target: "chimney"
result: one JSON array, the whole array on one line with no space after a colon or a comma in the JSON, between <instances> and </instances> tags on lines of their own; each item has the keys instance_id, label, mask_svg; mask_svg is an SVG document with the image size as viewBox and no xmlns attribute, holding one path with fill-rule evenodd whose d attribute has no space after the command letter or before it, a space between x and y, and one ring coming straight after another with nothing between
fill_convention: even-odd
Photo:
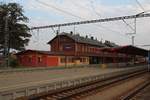
<instances>
[{"instance_id":1,"label":"chimney","mask_svg":"<svg viewBox=\"0 0 150 100\"><path fill-rule=\"evenodd\" d=\"M74 32L70 31L70 34L73 35L73 33Z\"/></svg>"},{"instance_id":2,"label":"chimney","mask_svg":"<svg viewBox=\"0 0 150 100\"><path fill-rule=\"evenodd\" d=\"M94 40L94 38L95 37L91 36L91 40Z\"/></svg>"},{"instance_id":3,"label":"chimney","mask_svg":"<svg viewBox=\"0 0 150 100\"><path fill-rule=\"evenodd\" d=\"M86 37L87 38L88 38L87 34Z\"/></svg>"}]
</instances>

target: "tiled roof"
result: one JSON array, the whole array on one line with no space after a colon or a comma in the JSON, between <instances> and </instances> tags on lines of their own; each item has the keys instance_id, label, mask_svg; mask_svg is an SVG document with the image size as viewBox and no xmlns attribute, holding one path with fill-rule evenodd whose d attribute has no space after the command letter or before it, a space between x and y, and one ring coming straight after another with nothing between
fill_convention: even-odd
<instances>
[{"instance_id":1,"label":"tiled roof","mask_svg":"<svg viewBox=\"0 0 150 100\"><path fill-rule=\"evenodd\" d=\"M116 44L106 40L104 44L109 47L118 47L120 46Z\"/></svg>"},{"instance_id":2,"label":"tiled roof","mask_svg":"<svg viewBox=\"0 0 150 100\"><path fill-rule=\"evenodd\" d=\"M98 46L102 47L106 47L106 45L102 43L102 42L97 40L97 39L85 37L78 35L80 34L74 34L68 33L62 32L64 33L58 34L60 35L58 36L63 35L67 36L76 41L76 42L89 44Z\"/></svg>"},{"instance_id":3,"label":"tiled roof","mask_svg":"<svg viewBox=\"0 0 150 100\"><path fill-rule=\"evenodd\" d=\"M54 52L48 51L36 50L29 50L31 49L23 51L16 53L16 55L18 55L23 54L27 52L34 52L42 54L51 55L64 55L64 53L62 52Z\"/></svg>"},{"instance_id":4,"label":"tiled roof","mask_svg":"<svg viewBox=\"0 0 150 100\"><path fill-rule=\"evenodd\" d=\"M45 54L51 54L51 52L49 51L35 50L29 50L31 49L27 50L16 53L17 55L28 52L35 52Z\"/></svg>"}]
</instances>

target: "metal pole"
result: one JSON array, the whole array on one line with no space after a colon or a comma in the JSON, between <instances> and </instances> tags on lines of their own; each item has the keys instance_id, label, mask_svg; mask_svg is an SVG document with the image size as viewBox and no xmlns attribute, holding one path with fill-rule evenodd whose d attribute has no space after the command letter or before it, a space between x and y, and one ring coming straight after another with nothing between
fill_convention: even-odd
<instances>
[{"instance_id":1,"label":"metal pole","mask_svg":"<svg viewBox=\"0 0 150 100\"><path fill-rule=\"evenodd\" d=\"M7 67L9 66L9 59L8 54L9 56L8 48L9 50L8 45L9 38L8 27L8 16L6 16L5 19L5 32L4 30L5 34L4 40L5 38L4 47L4 52L5 64L4 62L6 68Z\"/></svg>"},{"instance_id":2,"label":"metal pole","mask_svg":"<svg viewBox=\"0 0 150 100\"><path fill-rule=\"evenodd\" d=\"M134 34L136 34L136 18L135 16L134 25ZM135 36L132 36L132 44L134 47Z\"/></svg>"},{"instance_id":3,"label":"metal pole","mask_svg":"<svg viewBox=\"0 0 150 100\"><path fill-rule=\"evenodd\" d=\"M134 24L134 32L136 35L136 19L135 17Z\"/></svg>"},{"instance_id":4,"label":"metal pole","mask_svg":"<svg viewBox=\"0 0 150 100\"><path fill-rule=\"evenodd\" d=\"M76 28L74 24L74 29L73 30L75 35Z\"/></svg>"},{"instance_id":5,"label":"metal pole","mask_svg":"<svg viewBox=\"0 0 150 100\"><path fill-rule=\"evenodd\" d=\"M60 36L59 38L60 31L60 27L58 27L58 29L56 33L56 34L58 37L58 51L60 51Z\"/></svg>"},{"instance_id":6,"label":"metal pole","mask_svg":"<svg viewBox=\"0 0 150 100\"><path fill-rule=\"evenodd\" d=\"M30 30L39 29L50 28L54 27L52 28L56 27L67 26L78 25L83 24L96 23L103 22L116 21L126 19L143 18L141 17L150 17L150 13L144 14L144 12L134 15L126 16L116 17L108 18L100 19L90 20L75 22L68 23L58 24L43 26L35 27L31 27Z\"/></svg>"},{"instance_id":7,"label":"metal pole","mask_svg":"<svg viewBox=\"0 0 150 100\"><path fill-rule=\"evenodd\" d=\"M134 40L135 36L130 37L132 38L132 44L134 47Z\"/></svg>"}]
</instances>

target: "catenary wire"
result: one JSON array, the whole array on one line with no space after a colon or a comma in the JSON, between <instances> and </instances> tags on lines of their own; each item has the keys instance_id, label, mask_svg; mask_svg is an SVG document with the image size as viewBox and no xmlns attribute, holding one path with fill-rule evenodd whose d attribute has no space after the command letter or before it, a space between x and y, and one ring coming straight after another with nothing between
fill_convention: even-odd
<instances>
[{"instance_id":1,"label":"catenary wire","mask_svg":"<svg viewBox=\"0 0 150 100\"><path fill-rule=\"evenodd\" d=\"M74 14L71 13L67 11L61 9L49 4L43 2L39 0L36 0L37 2L41 4L54 9L66 14L80 19L86 19L84 18L83 18ZM119 32L115 30L113 30L107 27L100 25L95 25L96 27L100 27L110 31L114 33L118 33L120 35L125 36L127 35L122 34Z\"/></svg>"}]
</instances>

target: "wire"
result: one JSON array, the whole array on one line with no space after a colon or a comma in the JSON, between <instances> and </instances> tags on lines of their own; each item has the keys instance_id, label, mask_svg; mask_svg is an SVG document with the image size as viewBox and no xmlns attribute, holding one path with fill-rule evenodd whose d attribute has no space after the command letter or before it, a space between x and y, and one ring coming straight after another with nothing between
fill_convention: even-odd
<instances>
[{"instance_id":1,"label":"wire","mask_svg":"<svg viewBox=\"0 0 150 100\"><path fill-rule=\"evenodd\" d=\"M92 0L91 2L91 7L93 11L94 11L97 16L101 17L101 14L96 11Z\"/></svg>"},{"instance_id":2,"label":"wire","mask_svg":"<svg viewBox=\"0 0 150 100\"><path fill-rule=\"evenodd\" d=\"M147 47L145 46L150 46L150 44L145 44L147 45L136 45L136 46Z\"/></svg>"},{"instance_id":3,"label":"wire","mask_svg":"<svg viewBox=\"0 0 150 100\"><path fill-rule=\"evenodd\" d=\"M55 29L53 27L51 28L54 33L56 33Z\"/></svg>"},{"instance_id":4,"label":"wire","mask_svg":"<svg viewBox=\"0 0 150 100\"><path fill-rule=\"evenodd\" d=\"M76 15L66 11L56 7L50 4L45 3L38 0L36 0L37 2L44 5L48 7L50 7L60 12L62 12L71 16L76 17L80 19L85 19Z\"/></svg>"},{"instance_id":5,"label":"wire","mask_svg":"<svg viewBox=\"0 0 150 100\"><path fill-rule=\"evenodd\" d=\"M132 30L134 31L133 27L129 24L123 19L122 19L125 24Z\"/></svg>"},{"instance_id":6,"label":"wire","mask_svg":"<svg viewBox=\"0 0 150 100\"><path fill-rule=\"evenodd\" d=\"M54 9L58 11L66 14L80 19L84 19L84 20L86 19L81 17L66 11L56 7L50 4L45 3L38 0L34 0L41 4ZM95 25L96 27L100 27L115 33L119 33L118 34L126 36L127 35L122 34L119 32L115 30L113 30L107 27L100 25Z\"/></svg>"},{"instance_id":7,"label":"wire","mask_svg":"<svg viewBox=\"0 0 150 100\"><path fill-rule=\"evenodd\" d=\"M145 10L141 3L137 0L135 0L141 9L145 12Z\"/></svg>"}]
</instances>

